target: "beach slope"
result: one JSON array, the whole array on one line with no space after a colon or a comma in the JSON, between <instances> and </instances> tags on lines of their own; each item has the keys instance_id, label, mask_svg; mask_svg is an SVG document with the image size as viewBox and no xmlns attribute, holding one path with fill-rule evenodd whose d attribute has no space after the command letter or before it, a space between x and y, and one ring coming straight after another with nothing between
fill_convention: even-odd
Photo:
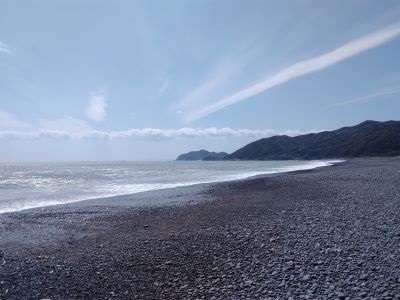
<instances>
[{"instance_id":1,"label":"beach slope","mask_svg":"<svg viewBox=\"0 0 400 300\"><path fill-rule=\"evenodd\" d=\"M400 157L350 160L333 166L260 178L154 192L24 211L0 215L0 299L197 299L223 298L228 299L362 299L366 298L387 299L400 299ZM157 198L168 198L169 203L190 203L190 205L173 205L138 208L133 203L157 202Z\"/></svg>"}]
</instances>

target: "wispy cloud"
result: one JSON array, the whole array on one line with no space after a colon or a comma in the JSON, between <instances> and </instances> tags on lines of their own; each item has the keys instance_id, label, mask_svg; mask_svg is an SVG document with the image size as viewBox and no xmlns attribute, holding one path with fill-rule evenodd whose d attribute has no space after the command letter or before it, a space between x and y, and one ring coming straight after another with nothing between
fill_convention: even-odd
<instances>
[{"instance_id":1,"label":"wispy cloud","mask_svg":"<svg viewBox=\"0 0 400 300\"><path fill-rule=\"evenodd\" d=\"M215 66L207 75L203 83L192 90L178 103L178 108L184 110L202 103L209 97L210 93L215 93L225 85L237 71L239 67L238 62L238 58L235 64L231 59L226 59L226 61L220 62Z\"/></svg>"},{"instance_id":2,"label":"wispy cloud","mask_svg":"<svg viewBox=\"0 0 400 300\"><path fill-rule=\"evenodd\" d=\"M9 46L1 42L0 43L0 53L11 54L12 52Z\"/></svg>"},{"instance_id":3,"label":"wispy cloud","mask_svg":"<svg viewBox=\"0 0 400 300\"><path fill-rule=\"evenodd\" d=\"M375 101L383 99L385 99L391 96L400 95L400 86L396 86L398 87L392 87L381 90L370 94L355 98L340 102L331 105L331 107L338 107L355 104L364 102Z\"/></svg>"},{"instance_id":4,"label":"wispy cloud","mask_svg":"<svg viewBox=\"0 0 400 300\"><path fill-rule=\"evenodd\" d=\"M88 139L112 140L115 139L134 139L159 140L185 138L193 138L232 137L236 138L243 137L267 137L279 135L295 136L318 131L308 131L306 132L298 130L278 131L270 129L243 129L219 128L209 127L211 128L199 129L190 128L172 129L144 128L142 129L132 129L121 131L103 131L93 130L77 131L55 130L20 131L12 130L0 131L0 139L4 140L9 139L69 139L73 140Z\"/></svg>"},{"instance_id":5,"label":"wispy cloud","mask_svg":"<svg viewBox=\"0 0 400 300\"><path fill-rule=\"evenodd\" d=\"M0 129L3 133L6 132L15 132L19 135L24 136L28 136L35 132L37 133L42 132L68 132L67 136L68 135L81 134L79 133L91 131L94 129L86 121L68 116L56 119L41 119L35 122L29 123L22 121L12 114L8 112L0 110Z\"/></svg>"},{"instance_id":6,"label":"wispy cloud","mask_svg":"<svg viewBox=\"0 0 400 300\"><path fill-rule=\"evenodd\" d=\"M368 50L379 46L392 40L400 35L400 23L396 23L381 30L373 32L365 36L351 41L332 51L309 59L298 62L278 72L255 84L249 86L227 97L218 100L211 104L189 113L185 117L185 122L190 122L208 115L224 108L268 90L274 87L285 83L293 79L325 69L338 63Z\"/></svg>"},{"instance_id":7,"label":"wispy cloud","mask_svg":"<svg viewBox=\"0 0 400 300\"><path fill-rule=\"evenodd\" d=\"M169 85L169 80L167 79L166 78L163 82L161 88L160 86L159 95L165 94L164 93L167 89Z\"/></svg>"},{"instance_id":8,"label":"wispy cloud","mask_svg":"<svg viewBox=\"0 0 400 300\"><path fill-rule=\"evenodd\" d=\"M43 119L38 122L38 126L37 127L45 131L62 131L66 132L77 133L89 131L93 129L89 124L83 120L82 120L67 116L68 117L58 118L60 119L51 120Z\"/></svg>"},{"instance_id":9,"label":"wispy cloud","mask_svg":"<svg viewBox=\"0 0 400 300\"><path fill-rule=\"evenodd\" d=\"M245 41L244 41L238 49L234 49L231 53L227 53L222 57L216 60L213 66L205 75L202 80L202 83L189 90L176 104L174 108L175 112L179 112L184 121L188 112L195 111L203 107L210 99L210 95L216 98L226 95L227 87L237 83L239 76L243 71L244 67L257 58L264 49L263 46L256 44L254 36Z\"/></svg>"},{"instance_id":10,"label":"wispy cloud","mask_svg":"<svg viewBox=\"0 0 400 300\"><path fill-rule=\"evenodd\" d=\"M99 122L104 121L106 114L106 110L107 104L105 96L103 93L92 93L90 96L89 102L86 111L86 116L90 119L94 121Z\"/></svg>"},{"instance_id":11,"label":"wispy cloud","mask_svg":"<svg viewBox=\"0 0 400 300\"><path fill-rule=\"evenodd\" d=\"M0 110L0 129L18 129L28 127L28 124L24 122L19 120L13 115L7 112L3 111Z\"/></svg>"}]
</instances>

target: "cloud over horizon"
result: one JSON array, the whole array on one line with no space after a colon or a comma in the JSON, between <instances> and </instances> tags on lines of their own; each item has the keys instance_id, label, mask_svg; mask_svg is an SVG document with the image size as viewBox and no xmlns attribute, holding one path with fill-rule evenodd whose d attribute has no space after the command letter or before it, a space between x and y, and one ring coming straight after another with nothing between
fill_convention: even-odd
<instances>
[{"instance_id":1,"label":"cloud over horizon","mask_svg":"<svg viewBox=\"0 0 400 300\"><path fill-rule=\"evenodd\" d=\"M228 127L222 128L208 127L210 128L198 129L191 128L169 129L150 128L136 129L131 129L120 131L111 131L89 130L80 131L54 130L43 130L29 131L7 130L0 131L0 140L31 139L29 140L46 139L68 139L72 140L89 139L111 140L116 139L145 139L157 141L159 140L183 138L202 138L225 137L231 137L235 138L244 137L269 137L277 135L282 135L295 136L303 134L318 132L317 130L305 131L296 130L278 131L271 129L233 129Z\"/></svg>"},{"instance_id":2,"label":"cloud over horizon","mask_svg":"<svg viewBox=\"0 0 400 300\"><path fill-rule=\"evenodd\" d=\"M117 131L109 131L97 130L83 120L68 116L52 120L46 119L42 119L30 124L21 121L11 114L0 110L0 140L14 140L26 139L30 140L45 139L68 139L72 140L91 139L103 140L124 139L143 139L156 141L160 140L186 138L198 138L231 137L235 138L246 137L268 137L276 135L282 135L295 136L310 133L318 132L321 130L312 130L308 131L294 130L279 131L271 129L233 129L229 127L215 128L217 127L211 127L199 129L187 127L176 129L146 128L135 128Z\"/></svg>"}]
</instances>

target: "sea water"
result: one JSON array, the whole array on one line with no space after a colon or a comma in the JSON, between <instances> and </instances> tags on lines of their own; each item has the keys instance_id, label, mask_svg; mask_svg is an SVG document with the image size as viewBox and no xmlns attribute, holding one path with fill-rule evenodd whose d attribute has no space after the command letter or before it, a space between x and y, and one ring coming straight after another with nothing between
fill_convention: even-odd
<instances>
[{"instance_id":1,"label":"sea water","mask_svg":"<svg viewBox=\"0 0 400 300\"><path fill-rule=\"evenodd\" d=\"M169 162L92 162L70 163L0 163L0 213L17 211L37 207L68 203L91 199L149 191L203 183L216 182L243 179L251 176L309 169L330 165L334 161L195 161L191 162L177 161Z\"/></svg>"}]
</instances>

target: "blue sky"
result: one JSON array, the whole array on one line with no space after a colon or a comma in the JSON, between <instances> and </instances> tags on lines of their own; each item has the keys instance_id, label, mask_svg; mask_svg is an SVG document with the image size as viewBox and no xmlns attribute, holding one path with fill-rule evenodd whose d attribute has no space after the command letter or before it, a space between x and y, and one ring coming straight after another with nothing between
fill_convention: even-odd
<instances>
[{"instance_id":1,"label":"blue sky","mask_svg":"<svg viewBox=\"0 0 400 300\"><path fill-rule=\"evenodd\" d=\"M172 159L182 152L204 148L211 150L231 152L251 141L276 134L292 135L353 125L368 119L381 120L400 119L400 1L392 1L255 1L236 0L216 1L185 0L177 1L96 1L52 0L24 1L0 0L0 161L85 160L157 160Z\"/></svg>"}]
</instances>

